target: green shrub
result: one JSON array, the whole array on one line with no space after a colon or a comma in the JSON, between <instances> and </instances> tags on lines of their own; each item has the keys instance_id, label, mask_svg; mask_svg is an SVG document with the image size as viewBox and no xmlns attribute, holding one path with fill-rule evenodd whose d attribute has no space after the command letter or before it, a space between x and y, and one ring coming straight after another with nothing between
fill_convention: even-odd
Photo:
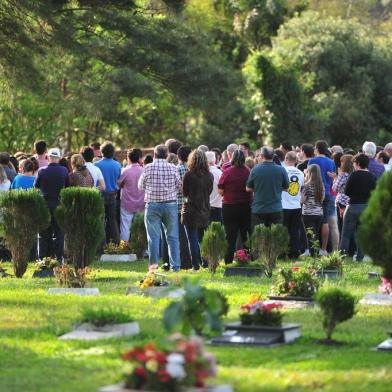
<instances>
[{"instance_id":1,"label":"green shrub","mask_svg":"<svg viewBox=\"0 0 392 392\"><path fill-rule=\"evenodd\" d=\"M147 239L147 235L145 226L144 221L144 213L136 213L133 219L131 230L131 238L129 246L130 248L136 255L139 260L143 259L144 255L148 245Z\"/></svg>"},{"instance_id":2,"label":"green shrub","mask_svg":"<svg viewBox=\"0 0 392 392\"><path fill-rule=\"evenodd\" d=\"M327 336L327 341L331 341L332 334L337 325L342 322L348 320L354 316L356 300L352 294L346 291L336 288L328 288L330 289L321 290L316 294L316 299L323 313L323 327Z\"/></svg>"},{"instance_id":3,"label":"green shrub","mask_svg":"<svg viewBox=\"0 0 392 392\"><path fill-rule=\"evenodd\" d=\"M67 252L67 258L72 262L76 269L85 267L91 263L96 255L98 245L102 241L104 230L104 204L101 196L97 189L77 187L70 187L62 190L60 194L60 204L55 211L55 216L59 225L64 232Z\"/></svg>"},{"instance_id":4,"label":"green shrub","mask_svg":"<svg viewBox=\"0 0 392 392\"><path fill-rule=\"evenodd\" d=\"M316 292L319 286L319 282L315 274L315 271L311 269L305 268L294 267L294 269L281 269L274 288L274 293L290 296L294 296L308 298L312 298Z\"/></svg>"},{"instance_id":5,"label":"green shrub","mask_svg":"<svg viewBox=\"0 0 392 392\"><path fill-rule=\"evenodd\" d=\"M365 254L369 255L372 259L374 264L380 266L383 272L383 276L388 279L392 279L392 248L390 242L392 235L392 171L382 175L377 184L376 188L371 195L368 205L361 217L361 223L358 235L360 245Z\"/></svg>"},{"instance_id":6,"label":"green shrub","mask_svg":"<svg viewBox=\"0 0 392 392\"><path fill-rule=\"evenodd\" d=\"M179 330L182 334L187 335L194 333L201 336L202 335L221 332L223 326L222 321L222 317L227 314L229 308L226 298L219 292L215 290L211 290L201 286L185 283L184 287L185 291L184 297L179 301L172 302L165 310L163 321L165 329L169 332Z\"/></svg>"},{"instance_id":7,"label":"green shrub","mask_svg":"<svg viewBox=\"0 0 392 392\"><path fill-rule=\"evenodd\" d=\"M261 224L256 226L255 227L249 241L250 248L254 259L260 261L265 268L266 274L271 277L274 269L276 265L276 261L279 256L286 253L288 249L289 239L287 228L280 224L274 224L270 227Z\"/></svg>"},{"instance_id":8,"label":"green shrub","mask_svg":"<svg viewBox=\"0 0 392 392\"><path fill-rule=\"evenodd\" d=\"M222 224L218 222L212 222L205 232L203 238L201 245L201 255L207 260L210 272L215 273L217 268L219 264L220 259L224 257L227 247L226 233Z\"/></svg>"},{"instance_id":9,"label":"green shrub","mask_svg":"<svg viewBox=\"0 0 392 392\"><path fill-rule=\"evenodd\" d=\"M317 262L316 265L319 270L338 270L340 274L341 273L343 269L344 259L345 256L339 251L333 251L333 252L326 256L321 257Z\"/></svg>"},{"instance_id":10,"label":"green shrub","mask_svg":"<svg viewBox=\"0 0 392 392\"><path fill-rule=\"evenodd\" d=\"M38 190L31 189L29 190L15 190L8 192L3 192L0 198L0 221L6 244L12 255L14 272L15 276L19 278L23 276L27 268L28 259L31 249L35 242L37 233L47 228L50 223L50 214L45 201Z\"/></svg>"},{"instance_id":11,"label":"green shrub","mask_svg":"<svg viewBox=\"0 0 392 392\"><path fill-rule=\"evenodd\" d=\"M81 322L90 323L98 327L106 325L114 324L129 323L135 320L125 311L121 309L117 308L110 307L102 308L95 308L87 307L82 310Z\"/></svg>"}]
</instances>

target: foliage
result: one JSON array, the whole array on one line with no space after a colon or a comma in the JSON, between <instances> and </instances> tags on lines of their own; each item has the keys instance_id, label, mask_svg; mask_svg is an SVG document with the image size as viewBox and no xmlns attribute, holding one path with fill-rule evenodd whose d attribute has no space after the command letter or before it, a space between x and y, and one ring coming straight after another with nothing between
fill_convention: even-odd
<instances>
[{"instance_id":1,"label":"foliage","mask_svg":"<svg viewBox=\"0 0 392 392\"><path fill-rule=\"evenodd\" d=\"M193 337L188 340L181 338L176 341L174 349L158 349L154 343L149 343L142 347L136 347L125 353L121 356L124 360L131 363L131 370L127 370L125 376L125 387L134 390L144 390L174 392L178 392L187 387L196 387L204 389L206 378L216 376L216 366L215 359L211 354L204 352L203 343L201 339Z\"/></svg>"},{"instance_id":2,"label":"foliage","mask_svg":"<svg viewBox=\"0 0 392 392\"><path fill-rule=\"evenodd\" d=\"M215 290L208 289L188 282L184 284L185 294L183 298L179 301L173 302L165 309L163 320L165 329L169 332L176 330L180 330L185 335L189 335L193 332L200 336L215 333L219 333L222 329L222 322L221 318L227 314L229 307L225 296Z\"/></svg>"},{"instance_id":3,"label":"foliage","mask_svg":"<svg viewBox=\"0 0 392 392\"><path fill-rule=\"evenodd\" d=\"M392 251L389 240L392 236L392 173L386 173L379 180L376 188L372 193L367 206L361 217L361 223L358 235L361 247L365 253L371 257L374 264L381 267L383 276L388 279L392 279Z\"/></svg>"},{"instance_id":4,"label":"foliage","mask_svg":"<svg viewBox=\"0 0 392 392\"><path fill-rule=\"evenodd\" d=\"M26 270L30 251L36 240L36 233L47 228L50 222L50 214L45 201L39 191L32 189L30 190L15 190L8 192L2 192L0 199L0 223L5 239L6 244L12 255L12 256L15 277L21 278Z\"/></svg>"},{"instance_id":5,"label":"foliage","mask_svg":"<svg viewBox=\"0 0 392 392\"><path fill-rule=\"evenodd\" d=\"M294 267L290 269L280 269L278 278L274 287L274 291L278 294L282 294L286 296L294 296L308 298L312 298L316 292L319 286L319 283L315 274L315 271L307 268Z\"/></svg>"},{"instance_id":6,"label":"foliage","mask_svg":"<svg viewBox=\"0 0 392 392\"><path fill-rule=\"evenodd\" d=\"M83 323L90 323L98 327L114 324L129 323L134 321L132 317L125 311L119 308L109 307L86 307L82 309L82 313L80 321Z\"/></svg>"},{"instance_id":7,"label":"foliage","mask_svg":"<svg viewBox=\"0 0 392 392\"><path fill-rule=\"evenodd\" d=\"M331 341L333 332L338 324L351 318L356 314L355 305L356 301L354 296L349 292L336 288L328 288L330 289L321 290L316 294L316 299L323 313L323 327L327 336L327 341Z\"/></svg>"},{"instance_id":8,"label":"foliage","mask_svg":"<svg viewBox=\"0 0 392 392\"><path fill-rule=\"evenodd\" d=\"M132 251L134 251L139 261L144 258L144 254L147 248L148 243L147 242L147 235L145 226L144 221L144 213L136 213L133 219L131 229L131 238L129 246Z\"/></svg>"},{"instance_id":9,"label":"foliage","mask_svg":"<svg viewBox=\"0 0 392 392\"><path fill-rule=\"evenodd\" d=\"M252 234L249 240L249 243L254 260L260 261L265 268L267 275L271 277L273 270L275 267L277 258L287 252L289 241L289 236L286 227L280 224L274 224L269 227L262 225L255 226Z\"/></svg>"},{"instance_id":10,"label":"foliage","mask_svg":"<svg viewBox=\"0 0 392 392\"><path fill-rule=\"evenodd\" d=\"M130 254L131 252L131 250L126 241L121 240L119 244L118 245L111 241L105 246L104 251L105 254Z\"/></svg>"},{"instance_id":11,"label":"foliage","mask_svg":"<svg viewBox=\"0 0 392 392\"><path fill-rule=\"evenodd\" d=\"M65 264L62 266L53 268L54 275L58 283L61 287L72 288L84 288L87 280L87 276L93 271L88 267L82 268L78 268Z\"/></svg>"},{"instance_id":12,"label":"foliage","mask_svg":"<svg viewBox=\"0 0 392 392\"><path fill-rule=\"evenodd\" d=\"M40 271L45 270L52 269L59 266L59 264L58 260L50 257L45 257L41 260L38 260L35 264L35 271Z\"/></svg>"},{"instance_id":13,"label":"foliage","mask_svg":"<svg viewBox=\"0 0 392 392\"><path fill-rule=\"evenodd\" d=\"M282 320L282 314L278 309L284 306L280 303L276 302L266 302L261 300L259 297L253 299L248 303L241 306L240 320L242 325L252 325L275 326L281 326Z\"/></svg>"},{"instance_id":14,"label":"foliage","mask_svg":"<svg viewBox=\"0 0 392 392\"><path fill-rule=\"evenodd\" d=\"M227 243L226 236L224 228L222 224L218 222L212 222L207 229L204 234L202 242L200 248L202 256L207 260L210 272L214 274L219 264L220 259L224 256L227 247Z\"/></svg>"},{"instance_id":15,"label":"foliage","mask_svg":"<svg viewBox=\"0 0 392 392\"><path fill-rule=\"evenodd\" d=\"M317 265L320 270L338 270L340 274L343 270L344 260L345 256L339 251L334 251L329 254L329 255L321 257L318 262Z\"/></svg>"},{"instance_id":16,"label":"foliage","mask_svg":"<svg viewBox=\"0 0 392 392\"><path fill-rule=\"evenodd\" d=\"M145 278L139 282L139 287L142 289L146 289L152 287L157 287L168 286L169 284L166 279L165 275L157 273L155 270L150 270Z\"/></svg>"},{"instance_id":17,"label":"foliage","mask_svg":"<svg viewBox=\"0 0 392 392\"><path fill-rule=\"evenodd\" d=\"M78 187L70 187L62 190L60 194L60 203L55 212L55 216L59 225L65 233L65 239L68 256L70 261L74 265L76 269L88 266L95 258L98 246L103 238L104 228L103 226L104 206L102 198L98 190L94 189Z\"/></svg>"}]
</instances>

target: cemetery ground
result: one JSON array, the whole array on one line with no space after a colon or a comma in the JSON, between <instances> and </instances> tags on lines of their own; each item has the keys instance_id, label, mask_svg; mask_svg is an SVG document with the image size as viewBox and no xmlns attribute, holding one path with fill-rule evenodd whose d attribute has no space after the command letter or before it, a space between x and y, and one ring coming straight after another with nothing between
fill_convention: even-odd
<instances>
[{"instance_id":1,"label":"cemetery ground","mask_svg":"<svg viewBox=\"0 0 392 392\"><path fill-rule=\"evenodd\" d=\"M56 286L54 278L32 279L33 267L31 263L23 279L9 278L0 279L0 392L51 392L55 391L94 392L101 386L118 382L121 378L123 363L119 355L134 345L164 339L166 335L161 322L164 309L169 302L168 298L157 300L139 295L124 295L128 286L134 285L145 276L147 262L129 263L96 263L92 265L95 273L88 283L87 287L98 287L101 293L99 297L81 297L73 295L47 295L47 288ZM342 345L326 346L317 342L325 336L321 324L321 317L318 308L298 309L284 309L284 322L297 322L302 324L302 337L293 344L274 348L206 347L217 356L219 371L216 383L231 384L236 392L275 391L391 391L392 379L392 354L388 352L378 352L371 350L387 338L387 334L392 328L392 307L370 306L357 304L358 311L354 318L338 326L334 337ZM140 325L141 333L133 337L95 341L59 341L58 336L69 331L79 318L84 306L114 306L128 310ZM267 295L276 275L272 279L225 277L221 268L213 278L208 271L193 274L185 271L179 274L182 279L186 277L225 294L229 300L230 310L226 321L237 321L240 305L246 303L253 294ZM345 265L344 274L341 279L328 281L323 285L334 285L348 290L359 299L367 292L377 292L378 279L370 280L366 277L369 271L378 271L371 264L350 262ZM11 263L2 263L2 267L12 271Z\"/></svg>"}]
</instances>

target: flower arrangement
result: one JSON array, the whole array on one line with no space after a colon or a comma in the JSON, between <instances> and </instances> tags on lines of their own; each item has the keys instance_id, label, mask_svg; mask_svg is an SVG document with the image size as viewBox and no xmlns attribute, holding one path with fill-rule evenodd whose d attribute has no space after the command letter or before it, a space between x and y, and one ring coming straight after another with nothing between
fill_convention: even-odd
<instances>
[{"instance_id":1,"label":"flower arrangement","mask_svg":"<svg viewBox=\"0 0 392 392\"><path fill-rule=\"evenodd\" d=\"M202 340L199 338L193 337L188 340L182 338L175 340L175 346L173 350L159 349L154 343L149 343L142 347L136 347L122 355L128 366L125 367L125 387L131 389L142 390L176 392L182 390L183 387L196 387L203 388L207 378L216 376L216 365L215 358L210 354L204 351Z\"/></svg>"},{"instance_id":2,"label":"flower arrangement","mask_svg":"<svg viewBox=\"0 0 392 392\"><path fill-rule=\"evenodd\" d=\"M131 252L131 250L127 242L123 240L121 240L117 246L114 242L109 242L104 249L104 253L107 254L130 254Z\"/></svg>"},{"instance_id":3,"label":"flower arrangement","mask_svg":"<svg viewBox=\"0 0 392 392\"><path fill-rule=\"evenodd\" d=\"M145 278L139 282L139 287L142 289L146 289L152 287L157 287L168 286L169 284L166 280L166 276L157 272L156 269L151 269L147 274Z\"/></svg>"},{"instance_id":4,"label":"flower arrangement","mask_svg":"<svg viewBox=\"0 0 392 392\"><path fill-rule=\"evenodd\" d=\"M41 260L37 260L35 264L35 271L51 270L60 265L57 259L56 259L49 257L45 257Z\"/></svg>"},{"instance_id":5,"label":"flower arrangement","mask_svg":"<svg viewBox=\"0 0 392 392\"><path fill-rule=\"evenodd\" d=\"M280 269L279 274L274 290L278 294L282 294L286 296L303 297L308 298L312 298L316 292L319 286L319 282L318 282L315 269L296 267L289 269Z\"/></svg>"},{"instance_id":6,"label":"flower arrangement","mask_svg":"<svg viewBox=\"0 0 392 392\"><path fill-rule=\"evenodd\" d=\"M241 250L237 250L234 255L234 261L238 263L239 264L246 264L250 262L251 260L250 256L247 250L245 249L239 249Z\"/></svg>"},{"instance_id":7,"label":"flower arrangement","mask_svg":"<svg viewBox=\"0 0 392 392\"><path fill-rule=\"evenodd\" d=\"M392 295L392 279L388 279L384 277L381 277L381 284L379 287L379 291L382 293Z\"/></svg>"},{"instance_id":8,"label":"flower arrangement","mask_svg":"<svg viewBox=\"0 0 392 392\"><path fill-rule=\"evenodd\" d=\"M53 269L55 277L60 286L64 287L73 288L84 288L87 280L87 275L91 274L92 271L91 268L86 267L77 269L69 265L66 264L60 267L56 267Z\"/></svg>"},{"instance_id":9,"label":"flower arrangement","mask_svg":"<svg viewBox=\"0 0 392 392\"><path fill-rule=\"evenodd\" d=\"M281 326L282 322L282 315L279 309L283 306L281 303L268 301L262 301L260 297L256 297L246 304L241 306L240 320L242 325L252 325L275 326Z\"/></svg>"}]
</instances>

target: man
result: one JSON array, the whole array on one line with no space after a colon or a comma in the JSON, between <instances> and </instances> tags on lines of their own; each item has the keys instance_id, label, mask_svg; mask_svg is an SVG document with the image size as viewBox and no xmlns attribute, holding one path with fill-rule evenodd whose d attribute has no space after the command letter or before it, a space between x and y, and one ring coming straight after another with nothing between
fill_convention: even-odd
<instances>
[{"instance_id":1,"label":"man","mask_svg":"<svg viewBox=\"0 0 392 392\"><path fill-rule=\"evenodd\" d=\"M297 165L297 168L303 172L304 172L308 165L309 160L314 157L314 148L312 144L302 144L301 147L301 157L302 161L301 163Z\"/></svg>"},{"instance_id":2,"label":"man","mask_svg":"<svg viewBox=\"0 0 392 392\"><path fill-rule=\"evenodd\" d=\"M94 159L101 159L102 157L101 148L101 144L98 142L94 142L90 144L90 147L93 149L94 153Z\"/></svg>"},{"instance_id":3,"label":"man","mask_svg":"<svg viewBox=\"0 0 392 392\"><path fill-rule=\"evenodd\" d=\"M134 215L136 213L144 210L144 191L138 190L138 181L143 172L142 163L142 151L139 149L130 149L127 154L127 158L128 164L122 173L118 182L121 192L120 198L121 202L120 213L120 239L128 243L130 239L131 232L130 231Z\"/></svg>"},{"instance_id":4,"label":"man","mask_svg":"<svg viewBox=\"0 0 392 392\"><path fill-rule=\"evenodd\" d=\"M199 145L197 149L197 150L201 151L205 153L209 151L209 147L205 145Z\"/></svg>"},{"instance_id":5,"label":"man","mask_svg":"<svg viewBox=\"0 0 392 392\"><path fill-rule=\"evenodd\" d=\"M90 147L86 146L81 149L80 153L81 153L85 161L86 166L92 177L94 182L94 186L98 188L101 192L105 190L105 183L103 175L101 171L97 166L92 163L94 159L95 155L94 154L94 150Z\"/></svg>"},{"instance_id":6,"label":"man","mask_svg":"<svg viewBox=\"0 0 392 392\"><path fill-rule=\"evenodd\" d=\"M250 144L247 142L242 142L239 146L239 148L243 151L245 158L252 157L253 157L253 154L250 149Z\"/></svg>"},{"instance_id":7,"label":"man","mask_svg":"<svg viewBox=\"0 0 392 392\"><path fill-rule=\"evenodd\" d=\"M279 148L283 153L285 158L287 153L293 151L293 147L291 143L289 141L286 141L282 142Z\"/></svg>"},{"instance_id":8,"label":"man","mask_svg":"<svg viewBox=\"0 0 392 392\"><path fill-rule=\"evenodd\" d=\"M282 193L283 223L287 228L290 236L289 251L288 258L295 258L299 256L300 252L300 234L302 218L301 199L301 190L304 184L304 174L299 169L295 167L297 159L296 153L292 151L286 154L285 161L285 168L288 174L289 184L288 190Z\"/></svg>"},{"instance_id":9,"label":"man","mask_svg":"<svg viewBox=\"0 0 392 392\"><path fill-rule=\"evenodd\" d=\"M216 157L214 151L207 151L206 155L209 166L210 171L214 178L213 185L213 189L210 195L210 222L218 222L223 223L222 212L222 197L218 191L218 184L220 179L222 175L222 171L216 166Z\"/></svg>"},{"instance_id":10,"label":"man","mask_svg":"<svg viewBox=\"0 0 392 392\"><path fill-rule=\"evenodd\" d=\"M390 158L389 161L389 165L392 166L392 142L385 145L387 146L384 147L384 151L388 154Z\"/></svg>"},{"instance_id":11,"label":"man","mask_svg":"<svg viewBox=\"0 0 392 392\"><path fill-rule=\"evenodd\" d=\"M35 152L35 156L38 162L39 168L48 166L49 162L46 155L47 151L47 145L45 141L44 140L40 140L36 142L35 141L34 148Z\"/></svg>"},{"instance_id":12,"label":"man","mask_svg":"<svg viewBox=\"0 0 392 392\"><path fill-rule=\"evenodd\" d=\"M326 141L321 140L316 142L315 149L316 157L309 160L308 165L317 164L320 168L325 191L325 197L323 203L323 218L321 230L321 247L319 254L322 256L328 255L327 249L330 230L330 224L335 228L335 219L337 222L337 218L335 204L335 198L331 195L332 177L327 173L336 173L336 169L334 161L326 156L329 155L328 144Z\"/></svg>"},{"instance_id":13,"label":"man","mask_svg":"<svg viewBox=\"0 0 392 392\"><path fill-rule=\"evenodd\" d=\"M35 187L40 189L51 214L51 221L50 226L39 234L39 258L51 257L53 251L58 261L62 261L64 254L64 235L57 223L54 215L54 211L60 202L60 193L63 188L69 186L69 178L67 169L59 164L61 158L61 154L59 148L51 148L48 153L49 163L47 167L43 167L39 172L35 183Z\"/></svg>"},{"instance_id":14,"label":"man","mask_svg":"<svg viewBox=\"0 0 392 392\"><path fill-rule=\"evenodd\" d=\"M178 218L179 232L180 250L181 268L186 269L192 268L191 258L188 240L184 225L181 222L181 213L185 199L182 192L182 188L180 188L177 193ZM182 146L177 150L177 155L179 163L177 167L179 174L181 182L182 182L184 176L188 169L187 162L190 154L192 150L189 146ZM168 261L167 243L165 237L165 245L163 253L163 259L166 264ZM163 235L164 238L164 232Z\"/></svg>"},{"instance_id":15,"label":"man","mask_svg":"<svg viewBox=\"0 0 392 392\"><path fill-rule=\"evenodd\" d=\"M7 177L10 182L11 183L12 183L17 174L15 170L12 168L12 164L10 162L10 155L6 152L1 152L0 155L0 165L2 165L5 171Z\"/></svg>"},{"instance_id":16,"label":"man","mask_svg":"<svg viewBox=\"0 0 392 392\"><path fill-rule=\"evenodd\" d=\"M228 145L226 150L227 156L227 162L223 164L221 168L222 172L231 167L231 163L232 157L235 151L239 149L238 145L236 144L231 144L229 146Z\"/></svg>"},{"instance_id":17,"label":"man","mask_svg":"<svg viewBox=\"0 0 392 392\"><path fill-rule=\"evenodd\" d=\"M165 145L168 149L168 153L175 154L177 155L178 150L182 145L183 144L179 141L175 139L168 139L167 141L166 139Z\"/></svg>"},{"instance_id":18,"label":"man","mask_svg":"<svg viewBox=\"0 0 392 392\"><path fill-rule=\"evenodd\" d=\"M181 182L177 167L167 162L168 148L164 145L157 145L154 150L154 161L146 166L138 184L139 189L145 191L146 212L145 213L145 223L147 232L150 268L158 266L161 225L163 225L168 244L170 265L173 271L179 271L180 267L179 245L178 220L177 193L181 186Z\"/></svg>"},{"instance_id":19,"label":"man","mask_svg":"<svg viewBox=\"0 0 392 392\"><path fill-rule=\"evenodd\" d=\"M94 164L101 170L105 184L105 189L102 193L105 207L105 226L106 242L112 242L118 245L120 238L120 236L117 218L117 202L116 197L118 189L118 185L117 182L121 174L121 164L113 159L115 151L114 145L108 141L101 145L101 151L103 158Z\"/></svg>"},{"instance_id":20,"label":"man","mask_svg":"<svg viewBox=\"0 0 392 392\"><path fill-rule=\"evenodd\" d=\"M366 140L362 147L363 152L369 159L368 169L370 173L371 173L376 177L377 181L385 171L385 169L384 165L379 163L375 158L377 151L377 147L375 143Z\"/></svg>"},{"instance_id":21,"label":"man","mask_svg":"<svg viewBox=\"0 0 392 392\"><path fill-rule=\"evenodd\" d=\"M249 192L254 192L254 199L252 205L252 225L253 227L259 224L263 224L269 226L282 222L282 191L287 190L289 186L289 180L286 170L273 162L274 150L272 147L264 146L260 152L262 163L257 165L253 168L247 181L246 190Z\"/></svg>"}]
</instances>

